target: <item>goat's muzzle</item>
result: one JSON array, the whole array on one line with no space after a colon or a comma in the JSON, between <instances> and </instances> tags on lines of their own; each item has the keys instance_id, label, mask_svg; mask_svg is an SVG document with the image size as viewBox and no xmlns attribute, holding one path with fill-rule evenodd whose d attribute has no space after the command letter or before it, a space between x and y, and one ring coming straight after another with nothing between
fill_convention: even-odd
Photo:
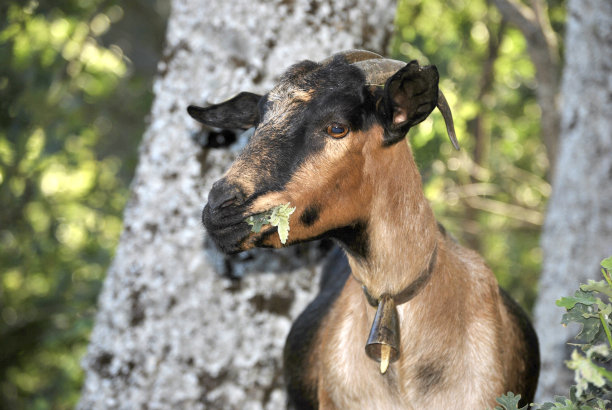
<instances>
[{"instance_id":1,"label":"goat's muzzle","mask_svg":"<svg viewBox=\"0 0 612 410\"><path fill-rule=\"evenodd\" d=\"M227 183L225 179L221 179L214 183L208 197L208 204L213 212L224 208L240 206L244 201L244 195L241 190L237 186Z\"/></svg>"},{"instance_id":2,"label":"goat's muzzle","mask_svg":"<svg viewBox=\"0 0 612 410\"><path fill-rule=\"evenodd\" d=\"M250 233L250 227L245 221L245 198L240 188L226 182L225 178L214 183L208 197L208 202L204 208L202 214L202 221L209 235L223 252L231 254L239 252L243 250L243 243Z\"/></svg>"}]
</instances>

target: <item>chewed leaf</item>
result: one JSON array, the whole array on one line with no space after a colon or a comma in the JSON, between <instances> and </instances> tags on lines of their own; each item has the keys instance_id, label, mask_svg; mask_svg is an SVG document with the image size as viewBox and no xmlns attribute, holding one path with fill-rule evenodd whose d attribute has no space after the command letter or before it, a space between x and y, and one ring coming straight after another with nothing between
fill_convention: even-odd
<instances>
[{"instance_id":1,"label":"chewed leaf","mask_svg":"<svg viewBox=\"0 0 612 410\"><path fill-rule=\"evenodd\" d=\"M285 203L287 204L279 205L269 211L251 216L245 219L246 223L252 226L251 232L259 233L264 225L276 226L278 231L279 237L282 244L285 244L288 238L289 230L289 216L295 211L295 207L290 207L290 203Z\"/></svg>"},{"instance_id":2,"label":"chewed leaf","mask_svg":"<svg viewBox=\"0 0 612 410\"><path fill-rule=\"evenodd\" d=\"M268 224L268 217L267 213L262 213L256 215L250 216L245 220L248 224L252 226L252 227L251 231L257 233L261 231L262 226Z\"/></svg>"},{"instance_id":3,"label":"chewed leaf","mask_svg":"<svg viewBox=\"0 0 612 410\"><path fill-rule=\"evenodd\" d=\"M288 238L290 228L289 223L289 219L291 214L295 211L295 207L290 207L290 203L285 204L277 206L272 211L269 221L272 226L276 226L278 230L279 238L282 244L285 244Z\"/></svg>"},{"instance_id":4,"label":"chewed leaf","mask_svg":"<svg viewBox=\"0 0 612 410\"><path fill-rule=\"evenodd\" d=\"M288 238L289 230L289 224L287 220L280 220L278 226L278 230L279 238L282 244L285 244Z\"/></svg>"}]
</instances>

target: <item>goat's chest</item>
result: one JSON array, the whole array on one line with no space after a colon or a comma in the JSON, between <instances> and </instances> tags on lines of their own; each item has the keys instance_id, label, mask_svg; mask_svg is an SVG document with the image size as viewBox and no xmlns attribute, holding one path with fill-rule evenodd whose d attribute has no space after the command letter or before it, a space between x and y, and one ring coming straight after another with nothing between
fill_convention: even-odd
<instances>
[{"instance_id":1,"label":"goat's chest","mask_svg":"<svg viewBox=\"0 0 612 410\"><path fill-rule=\"evenodd\" d=\"M412 405L403 398L395 369L390 369L383 376L377 368L377 364L366 357L364 352L350 352L345 349L345 353L336 356L338 360L348 359L344 362L336 363L328 362L323 364L323 370L320 374L319 385L319 403L321 409L329 408L342 409L413 409ZM344 354L353 356L349 362L348 357L344 358Z\"/></svg>"},{"instance_id":2,"label":"goat's chest","mask_svg":"<svg viewBox=\"0 0 612 410\"><path fill-rule=\"evenodd\" d=\"M368 337L370 316L365 305L348 303L340 298L324 324L319 340L320 358L318 377L319 403L322 408L355 409L406 409L419 408L413 406L417 392L416 373L403 371L406 366L402 365L401 377L398 363L392 364L385 374L381 374L379 364L368 357L365 352L365 345Z\"/></svg>"},{"instance_id":3,"label":"goat's chest","mask_svg":"<svg viewBox=\"0 0 612 410\"><path fill-rule=\"evenodd\" d=\"M353 409L410 409L487 408L491 403L491 398L499 396L500 386L496 377L489 374L495 367L493 349L488 341L496 339L491 335L487 336L486 329L454 328L456 332L441 332L439 327L427 318L423 312L399 308L400 332L402 336L400 360L390 365L385 374L381 374L379 364L368 357L364 351L374 313L372 308L361 299L363 295L353 292L344 292L337 301L325 321L318 336L318 392L320 408ZM471 333L486 335L474 341L467 337ZM475 321L475 326L480 328L483 324ZM353 287L348 281L347 288Z\"/></svg>"},{"instance_id":4,"label":"goat's chest","mask_svg":"<svg viewBox=\"0 0 612 410\"><path fill-rule=\"evenodd\" d=\"M352 322L349 314L337 323L328 322L328 338L321 347L321 352L318 377L319 403L321 409L409 409L487 408L482 406L470 407L474 403L481 403L481 398L473 395L480 395L479 386L471 385L476 380L465 380L465 376L472 373L467 365L453 361L452 354L441 355L433 349L413 350L405 346L400 360L390 365L386 373L381 375L379 364L366 356L365 347L369 329L365 326Z\"/></svg>"}]
</instances>

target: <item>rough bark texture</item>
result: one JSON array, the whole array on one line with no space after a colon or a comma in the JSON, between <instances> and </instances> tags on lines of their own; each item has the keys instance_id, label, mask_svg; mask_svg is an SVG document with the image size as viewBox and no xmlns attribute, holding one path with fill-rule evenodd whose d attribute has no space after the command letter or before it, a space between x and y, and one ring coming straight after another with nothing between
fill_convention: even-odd
<instances>
[{"instance_id":1,"label":"rough bark texture","mask_svg":"<svg viewBox=\"0 0 612 410\"><path fill-rule=\"evenodd\" d=\"M217 1L175 0L168 27L166 55L160 64L150 125L144 137L120 243L100 297L99 312L84 365L87 375L79 409L175 409L282 408L285 404L281 367L282 348L292 320L312 297L316 287L316 274L321 252L317 246L296 247L280 251L257 251L230 259L216 251L201 228L200 213L210 187L240 150L241 138L228 149L202 149L190 136L199 135L200 128L186 113L187 104L219 102L242 90L264 92L278 75L292 63L306 58L318 60L343 49L362 47L383 53L391 31L396 2L375 0L276 1L232 0Z\"/></svg>"},{"instance_id":2,"label":"rough bark texture","mask_svg":"<svg viewBox=\"0 0 612 410\"><path fill-rule=\"evenodd\" d=\"M535 309L536 328L540 339L543 366L537 400L551 397L554 393L567 395L572 376L563 364L569 357L566 343L577 333L575 328L564 328L559 324L563 310L555 307L555 300L562 296L572 294L581 282L586 282L589 278L600 279L599 262L612 253L612 3L608 0L570 0L568 4L568 17L565 49L566 59L561 88L562 114L560 148L556 170L553 179L553 194L550 200L542 238L544 262L540 285L540 293Z\"/></svg>"}]
</instances>

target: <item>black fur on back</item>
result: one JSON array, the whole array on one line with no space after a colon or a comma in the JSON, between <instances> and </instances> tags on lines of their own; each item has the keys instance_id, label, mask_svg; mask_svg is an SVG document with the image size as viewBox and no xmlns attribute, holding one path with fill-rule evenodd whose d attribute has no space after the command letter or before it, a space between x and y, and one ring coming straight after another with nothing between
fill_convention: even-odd
<instances>
[{"instance_id":1,"label":"black fur on back","mask_svg":"<svg viewBox=\"0 0 612 410\"><path fill-rule=\"evenodd\" d=\"M533 402L538 380L540 367L539 342L535 331L527 314L521 307L504 289L500 287L500 292L504 304L509 312L515 319L522 333L522 339L525 344L525 348L526 376L521 380L521 384L518 391L513 393L522 395L519 408Z\"/></svg>"},{"instance_id":2,"label":"black fur on back","mask_svg":"<svg viewBox=\"0 0 612 410\"><path fill-rule=\"evenodd\" d=\"M306 308L295 321L287 338L284 350L284 372L288 395L288 407L296 409L318 409L317 394L317 385L309 385L305 377L308 370L308 360L318 330L334 302L341 292L351 272L346 255L339 247L332 250L327 258L323 267L319 294Z\"/></svg>"}]
</instances>

